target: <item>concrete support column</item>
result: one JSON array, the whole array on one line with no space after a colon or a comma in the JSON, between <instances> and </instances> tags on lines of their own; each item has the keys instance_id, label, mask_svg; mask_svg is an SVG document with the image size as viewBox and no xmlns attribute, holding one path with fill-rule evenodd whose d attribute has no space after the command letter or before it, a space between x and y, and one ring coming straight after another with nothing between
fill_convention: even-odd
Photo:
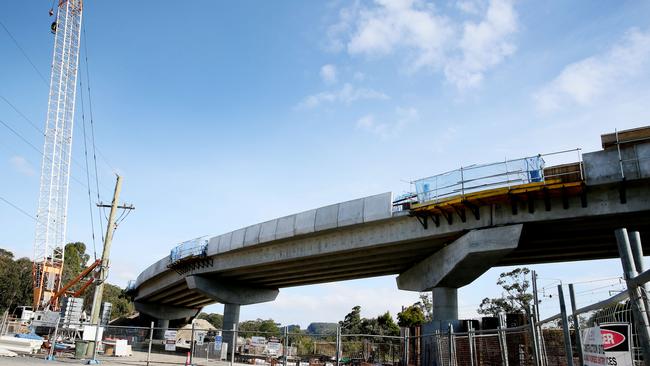
<instances>
[{"instance_id":1,"label":"concrete support column","mask_svg":"<svg viewBox=\"0 0 650 366\"><path fill-rule=\"evenodd\" d=\"M155 338L158 339L164 339L164 335L165 331L169 328L169 322L171 322L167 319L158 319L157 322L157 327L160 328L155 333Z\"/></svg>"},{"instance_id":2,"label":"concrete support column","mask_svg":"<svg viewBox=\"0 0 650 366\"><path fill-rule=\"evenodd\" d=\"M224 332L222 333L223 341L228 344L228 354L227 359L230 360L232 353L233 347L236 347L236 339L233 337L234 333L232 332L233 326L239 322L240 308L240 304L224 304L223 328Z\"/></svg>"},{"instance_id":3,"label":"concrete support column","mask_svg":"<svg viewBox=\"0 0 650 366\"><path fill-rule=\"evenodd\" d=\"M442 321L451 320L458 320L458 299L457 288L443 287L436 287L432 289L432 311L433 319Z\"/></svg>"}]
</instances>

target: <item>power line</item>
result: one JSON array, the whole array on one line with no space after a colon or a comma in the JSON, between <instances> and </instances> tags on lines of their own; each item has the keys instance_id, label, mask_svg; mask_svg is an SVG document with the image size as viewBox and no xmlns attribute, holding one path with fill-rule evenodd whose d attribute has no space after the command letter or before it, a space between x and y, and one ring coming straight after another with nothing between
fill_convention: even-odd
<instances>
[{"instance_id":1,"label":"power line","mask_svg":"<svg viewBox=\"0 0 650 366\"><path fill-rule=\"evenodd\" d=\"M88 156L87 141L86 132L85 111L83 95L83 87L82 82L80 77L79 81L80 91L80 97L82 113L82 120L84 143L84 153L86 169L86 180L88 187L87 191L88 197L91 228L93 248L93 252L95 260L97 259L96 238L95 239L94 217L93 212L92 197L90 187L90 176L88 164Z\"/></svg>"},{"instance_id":2,"label":"power line","mask_svg":"<svg viewBox=\"0 0 650 366\"><path fill-rule=\"evenodd\" d=\"M86 69L86 75L88 94L89 106L90 118L91 132L93 152L93 156L95 175L95 180L97 188L97 198L98 202L101 201L99 194L99 178L98 174L96 154L97 150L95 142L94 122L94 118L92 106L92 100L90 83L89 70L88 54L87 45L87 37L85 23L82 26L82 31L84 51L84 58ZM102 209L98 207L99 214L98 218L100 231L101 229L103 233L103 227L101 218L101 214L103 213ZM104 239L102 235L102 245L104 245ZM105 161L107 165L112 168L109 163ZM115 169L112 170L115 172Z\"/></svg>"},{"instance_id":3,"label":"power line","mask_svg":"<svg viewBox=\"0 0 650 366\"><path fill-rule=\"evenodd\" d=\"M12 40L16 46L27 60L39 76L46 86L48 85L48 81L47 80L36 66L23 48L2 21L0 21L0 24L7 34Z\"/></svg>"},{"instance_id":4,"label":"power line","mask_svg":"<svg viewBox=\"0 0 650 366\"><path fill-rule=\"evenodd\" d=\"M20 212L24 215L28 217L33 220L36 220L36 217L28 213L28 212L21 208L17 205L13 203L1 196L0 195L0 200L4 201L6 203L13 208Z\"/></svg>"},{"instance_id":5,"label":"power line","mask_svg":"<svg viewBox=\"0 0 650 366\"><path fill-rule=\"evenodd\" d=\"M42 156L50 161L52 161L50 157L46 156L41 150L34 145L21 134L4 121L5 120L0 119L0 124L1 124L10 131L21 140ZM70 175L70 176L74 181L78 183L84 187L89 188L89 187L80 180L74 176Z\"/></svg>"},{"instance_id":6,"label":"power line","mask_svg":"<svg viewBox=\"0 0 650 366\"><path fill-rule=\"evenodd\" d=\"M37 131L42 135L40 136L45 136L45 132L40 128L29 118L19 109L10 101L4 96L0 95L0 99L2 99L6 103L26 121ZM35 149L40 153L42 152L32 144L24 140L27 140L15 130L16 129L10 128L15 135L19 136L22 140L26 142L34 149ZM79 168L85 172L85 169L82 164L73 157L71 157L72 162ZM107 189L109 187L103 187ZM96 188L99 189L99 187Z\"/></svg>"}]
</instances>

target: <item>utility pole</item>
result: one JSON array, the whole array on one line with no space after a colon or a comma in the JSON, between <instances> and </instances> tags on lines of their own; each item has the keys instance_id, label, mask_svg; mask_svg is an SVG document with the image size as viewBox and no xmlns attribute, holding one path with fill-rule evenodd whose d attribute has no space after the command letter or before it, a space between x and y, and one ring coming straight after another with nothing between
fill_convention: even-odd
<instances>
[{"instance_id":1,"label":"utility pole","mask_svg":"<svg viewBox=\"0 0 650 366\"><path fill-rule=\"evenodd\" d=\"M101 261L101 266L99 272L99 276L94 294L90 322L91 320L91 324L98 324L100 316L100 308L103 297L104 284L108 274L110 251L113 234L116 227L115 219L118 209L122 209L131 210L135 208L131 205L118 205L121 188L122 180L121 176L117 175L116 183L112 203L110 206L109 205L97 204L100 207L110 207L110 211L108 221Z\"/></svg>"}]
</instances>

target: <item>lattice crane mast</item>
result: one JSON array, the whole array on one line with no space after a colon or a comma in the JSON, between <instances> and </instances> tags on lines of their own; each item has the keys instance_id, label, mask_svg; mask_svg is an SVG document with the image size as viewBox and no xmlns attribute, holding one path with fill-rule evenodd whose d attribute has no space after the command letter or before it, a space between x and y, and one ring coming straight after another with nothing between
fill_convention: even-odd
<instances>
[{"instance_id":1,"label":"lattice crane mast","mask_svg":"<svg viewBox=\"0 0 650 366\"><path fill-rule=\"evenodd\" d=\"M81 0L59 0L56 15L56 20L50 28L54 34L54 43L43 155L34 246L33 282L34 310L47 306L52 296L60 290L63 272L70 170L71 153L78 67L83 4Z\"/></svg>"}]
</instances>

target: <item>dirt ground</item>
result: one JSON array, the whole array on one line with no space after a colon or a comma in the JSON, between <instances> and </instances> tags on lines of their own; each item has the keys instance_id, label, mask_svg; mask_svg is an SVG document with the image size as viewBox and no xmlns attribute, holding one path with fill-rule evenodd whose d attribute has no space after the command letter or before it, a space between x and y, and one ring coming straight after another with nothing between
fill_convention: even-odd
<instances>
[{"instance_id":1,"label":"dirt ground","mask_svg":"<svg viewBox=\"0 0 650 366\"><path fill-rule=\"evenodd\" d=\"M79 360L71 358L61 357L57 358L54 362L44 360L44 356L39 355L33 356L0 357L0 366L37 365L48 365L53 366L59 364L70 364L83 365L87 363L87 360ZM147 354L143 352L133 352L133 356L127 357L99 357L100 365L112 366L135 365L146 365ZM157 354L151 353L150 365L160 366L181 365L185 365L185 357L179 355ZM194 365L201 366L228 366L229 362L200 359L194 359ZM234 365L245 365L236 362Z\"/></svg>"}]
</instances>

